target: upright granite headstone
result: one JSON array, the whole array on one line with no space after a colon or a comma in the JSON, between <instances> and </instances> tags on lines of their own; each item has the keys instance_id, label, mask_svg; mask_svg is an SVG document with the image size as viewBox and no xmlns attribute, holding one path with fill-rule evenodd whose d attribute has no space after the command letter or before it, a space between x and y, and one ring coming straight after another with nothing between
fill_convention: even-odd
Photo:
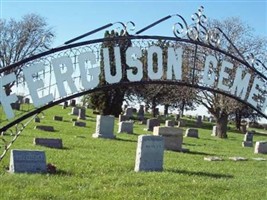
<instances>
[{"instance_id":1,"label":"upright granite headstone","mask_svg":"<svg viewBox=\"0 0 267 200\"><path fill-rule=\"evenodd\" d=\"M171 120L166 120L165 122L165 126L168 127L173 127L175 124L175 122Z\"/></svg>"},{"instance_id":2,"label":"upright granite headstone","mask_svg":"<svg viewBox=\"0 0 267 200\"><path fill-rule=\"evenodd\" d=\"M127 116L132 117L133 115L133 108L126 108L124 115Z\"/></svg>"},{"instance_id":3,"label":"upright granite headstone","mask_svg":"<svg viewBox=\"0 0 267 200\"><path fill-rule=\"evenodd\" d=\"M29 104L30 103L30 99L29 98L25 98L24 101L25 104Z\"/></svg>"},{"instance_id":4,"label":"upright granite headstone","mask_svg":"<svg viewBox=\"0 0 267 200\"><path fill-rule=\"evenodd\" d=\"M215 126L213 126L212 132L211 136L217 136L217 127Z\"/></svg>"},{"instance_id":5,"label":"upright granite headstone","mask_svg":"<svg viewBox=\"0 0 267 200\"><path fill-rule=\"evenodd\" d=\"M202 116L197 116L196 126L199 127L203 126L202 125Z\"/></svg>"},{"instance_id":6,"label":"upright granite headstone","mask_svg":"<svg viewBox=\"0 0 267 200\"><path fill-rule=\"evenodd\" d=\"M119 125L118 133L126 132L127 133L132 134L133 132L133 122L131 121L122 121L124 122L120 122Z\"/></svg>"},{"instance_id":7,"label":"upright granite headstone","mask_svg":"<svg viewBox=\"0 0 267 200\"><path fill-rule=\"evenodd\" d=\"M254 153L259 154L257 153L267 154L267 141L257 141L255 145Z\"/></svg>"},{"instance_id":8,"label":"upright granite headstone","mask_svg":"<svg viewBox=\"0 0 267 200\"><path fill-rule=\"evenodd\" d=\"M77 115L77 117L79 113L79 109L77 107L73 107L71 113L71 115Z\"/></svg>"},{"instance_id":9,"label":"upright granite headstone","mask_svg":"<svg viewBox=\"0 0 267 200\"><path fill-rule=\"evenodd\" d=\"M147 128L145 130L149 131L153 131L153 128L156 126L160 126L160 121L158 119L154 118L150 119L148 119L147 122Z\"/></svg>"},{"instance_id":10,"label":"upright granite headstone","mask_svg":"<svg viewBox=\"0 0 267 200\"><path fill-rule=\"evenodd\" d=\"M249 131L245 134L244 139L243 143L242 141L242 146L245 147L253 147L253 132Z\"/></svg>"},{"instance_id":11,"label":"upright granite headstone","mask_svg":"<svg viewBox=\"0 0 267 200\"><path fill-rule=\"evenodd\" d=\"M43 151L23 150L11 150L10 159L9 171L12 173L45 173L47 172L46 163L46 159L45 152Z\"/></svg>"},{"instance_id":12,"label":"upright granite headstone","mask_svg":"<svg viewBox=\"0 0 267 200\"><path fill-rule=\"evenodd\" d=\"M130 117L126 115L119 115L119 122L126 121L130 120Z\"/></svg>"},{"instance_id":13,"label":"upright granite headstone","mask_svg":"<svg viewBox=\"0 0 267 200\"><path fill-rule=\"evenodd\" d=\"M73 107L77 106L76 105L76 101L77 100L73 99L70 101L70 106Z\"/></svg>"},{"instance_id":14,"label":"upright granite headstone","mask_svg":"<svg viewBox=\"0 0 267 200\"><path fill-rule=\"evenodd\" d=\"M142 121L144 118L144 111L145 113L144 109L144 105L140 105L139 109L137 113L138 120Z\"/></svg>"},{"instance_id":15,"label":"upright granite headstone","mask_svg":"<svg viewBox=\"0 0 267 200\"><path fill-rule=\"evenodd\" d=\"M9 104L11 105L12 109L17 110L19 111L20 109L20 103L18 102L13 103Z\"/></svg>"},{"instance_id":16,"label":"upright granite headstone","mask_svg":"<svg viewBox=\"0 0 267 200\"><path fill-rule=\"evenodd\" d=\"M85 108L82 108L78 109L78 119L80 119L85 120L86 118L86 109Z\"/></svg>"},{"instance_id":17,"label":"upright granite headstone","mask_svg":"<svg viewBox=\"0 0 267 200\"><path fill-rule=\"evenodd\" d=\"M37 115L34 119L34 122L39 123L40 123L40 119Z\"/></svg>"},{"instance_id":18,"label":"upright granite headstone","mask_svg":"<svg viewBox=\"0 0 267 200\"><path fill-rule=\"evenodd\" d=\"M186 130L185 137L188 137L199 138L198 133L198 129L189 128L187 129Z\"/></svg>"},{"instance_id":19,"label":"upright granite headstone","mask_svg":"<svg viewBox=\"0 0 267 200\"><path fill-rule=\"evenodd\" d=\"M114 123L115 119L114 116L107 116L97 115L96 121L97 119L96 126L96 131L92 136L95 138L108 138L112 139L116 137L113 132L114 132Z\"/></svg>"},{"instance_id":20,"label":"upright granite headstone","mask_svg":"<svg viewBox=\"0 0 267 200\"><path fill-rule=\"evenodd\" d=\"M166 127L156 126L153 131L153 135L160 136L162 136L164 139L164 147L166 150L181 151L182 151L183 134L183 130L179 128L175 127Z\"/></svg>"},{"instance_id":21,"label":"upright granite headstone","mask_svg":"<svg viewBox=\"0 0 267 200\"><path fill-rule=\"evenodd\" d=\"M48 147L52 148L61 149L63 148L62 139L54 138L34 138L34 144L37 145Z\"/></svg>"},{"instance_id":22,"label":"upright granite headstone","mask_svg":"<svg viewBox=\"0 0 267 200\"><path fill-rule=\"evenodd\" d=\"M137 172L142 171L162 171L163 169L164 146L164 140L163 138L159 136L141 135L139 136L138 137L138 141L136 153L135 168L134 170Z\"/></svg>"},{"instance_id":23,"label":"upright granite headstone","mask_svg":"<svg viewBox=\"0 0 267 200\"><path fill-rule=\"evenodd\" d=\"M186 124L185 120L181 119L180 119L177 124L177 127L185 127L186 125Z\"/></svg>"}]
</instances>

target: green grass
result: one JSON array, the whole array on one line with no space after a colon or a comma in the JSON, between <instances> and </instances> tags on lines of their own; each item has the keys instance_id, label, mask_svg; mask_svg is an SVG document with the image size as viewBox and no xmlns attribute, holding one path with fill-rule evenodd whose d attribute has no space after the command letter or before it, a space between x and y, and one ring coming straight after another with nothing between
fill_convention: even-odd
<instances>
[{"instance_id":1,"label":"green grass","mask_svg":"<svg viewBox=\"0 0 267 200\"><path fill-rule=\"evenodd\" d=\"M46 117L41 120L41 124L53 125L57 131L52 133L39 131L33 129L37 123L30 123L10 149L28 149L45 150L48 163L56 165L58 172L54 174L9 174L6 170L9 164L9 152L0 163L1 169L0 182L1 194L0 199L65 199L138 199L181 199L185 200L200 199L267 199L267 161L255 161L251 158L260 157L267 159L267 155L253 154L253 148L243 148L241 144L244 135L231 132L228 133L229 138L224 140L210 136L212 124L206 123L203 129L199 129L200 139L184 138L183 147L189 149L190 153L182 153L170 151L164 151L164 172L146 172L134 173L135 157L138 135L152 133L144 131L145 125L134 124L134 134L117 134L118 127L116 122L115 131L117 140L91 138L95 128L95 117L91 110L87 110L86 128L74 127L70 121L73 117L69 115L70 109L62 110L60 106L56 106L44 112ZM33 145L33 137L47 137L62 138L64 149L60 150ZM204 161L205 156L221 156L225 161L212 162ZM232 156L240 156L248 158L248 161L233 162L227 159ZM64 122L52 121L54 115L64 115ZM254 135L254 141L267 140L267 135ZM187 120L189 125L193 125L192 121Z\"/></svg>"}]
</instances>

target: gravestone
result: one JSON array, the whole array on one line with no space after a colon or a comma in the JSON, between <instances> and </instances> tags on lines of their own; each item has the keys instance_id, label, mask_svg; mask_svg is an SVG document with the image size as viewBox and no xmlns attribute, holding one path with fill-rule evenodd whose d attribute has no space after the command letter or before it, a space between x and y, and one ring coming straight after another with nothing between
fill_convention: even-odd
<instances>
[{"instance_id":1,"label":"gravestone","mask_svg":"<svg viewBox=\"0 0 267 200\"><path fill-rule=\"evenodd\" d=\"M254 153L259 154L257 153L267 154L267 141L257 141L255 145Z\"/></svg>"},{"instance_id":2,"label":"gravestone","mask_svg":"<svg viewBox=\"0 0 267 200\"><path fill-rule=\"evenodd\" d=\"M144 105L140 105L139 109L137 113L138 120L142 121L144 118L144 113L145 113L144 109Z\"/></svg>"},{"instance_id":3,"label":"gravestone","mask_svg":"<svg viewBox=\"0 0 267 200\"><path fill-rule=\"evenodd\" d=\"M138 141L136 153L135 168L134 170L137 172L142 171L162 171L163 169L164 146L164 140L162 137L158 136L145 135L141 135L139 136L138 137Z\"/></svg>"},{"instance_id":4,"label":"gravestone","mask_svg":"<svg viewBox=\"0 0 267 200\"><path fill-rule=\"evenodd\" d=\"M134 116L133 115L133 108L126 108L124 115L130 117Z\"/></svg>"},{"instance_id":5,"label":"gravestone","mask_svg":"<svg viewBox=\"0 0 267 200\"><path fill-rule=\"evenodd\" d=\"M63 103L62 108L62 109L66 109L66 107Z\"/></svg>"},{"instance_id":6,"label":"gravestone","mask_svg":"<svg viewBox=\"0 0 267 200\"><path fill-rule=\"evenodd\" d=\"M214 119L211 115L209 118L209 122L213 123L214 122L216 121Z\"/></svg>"},{"instance_id":7,"label":"gravestone","mask_svg":"<svg viewBox=\"0 0 267 200\"><path fill-rule=\"evenodd\" d=\"M119 115L119 122L126 121L130 120L130 117L126 115Z\"/></svg>"},{"instance_id":8,"label":"gravestone","mask_svg":"<svg viewBox=\"0 0 267 200\"><path fill-rule=\"evenodd\" d=\"M11 150L10 159L9 171L12 173L45 173L47 172L46 163L46 158L45 153L44 151L22 150Z\"/></svg>"},{"instance_id":9,"label":"gravestone","mask_svg":"<svg viewBox=\"0 0 267 200\"><path fill-rule=\"evenodd\" d=\"M207 121L207 118L204 114L202 117L203 121Z\"/></svg>"},{"instance_id":10,"label":"gravestone","mask_svg":"<svg viewBox=\"0 0 267 200\"><path fill-rule=\"evenodd\" d=\"M155 108L155 115L158 116L159 114L159 108Z\"/></svg>"},{"instance_id":11,"label":"gravestone","mask_svg":"<svg viewBox=\"0 0 267 200\"><path fill-rule=\"evenodd\" d=\"M40 119L37 115L34 119L34 122L39 123L40 123Z\"/></svg>"},{"instance_id":12,"label":"gravestone","mask_svg":"<svg viewBox=\"0 0 267 200\"><path fill-rule=\"evenodd\" d=\"M9 104L11 105L12 109L17 110L19 111L20 109L20 103L18 102L13 103Z\"/></svg>"},{"instance_id":13,"label":"gravestone","mask_svg":"<svg viewBox=\"0 0 267 200\"><path fill-rule=\"evenodd\" d=\"M212 132L211 136L217 136L217 127L215 126L213 126Z\"/></svg>"},{"instance_id":14,"label":"gravestone","mask_svg":"<svg viewBox=\"0 0 267 200\"><path fill-rule=\"evenodd\" d=\"M28 98L24 98L24 103L26 104L30 104L30 99Z\"/></svg>"},{"instance_id":15,"label":"gravestone","mask_svg":"<svg viewBox=\"0 0 267 200\"><path fill-rule=\"evenodd\" d=\"M61 116L54 116L53 120L58 121L63 121L63 117Z\"/></svg>"},{"instance_id":16,"label":"gravestone","mask_svg":"<svg viewBox=\"0 0 267 200\"><path fill-rule=\"evenodd\" d=\"M241 124L240 129L243 134L245 134L247 131L247 125L245 124Z\"/></svg>"},{"instance_id":17,"label":"gravestone","mask_svg":"<svg viewBox=\"0 0 267 200\"><path fill-rule=\"evenodd\" d=\"M175 116L175 120L178 121L180 118L180 114L176 114Z\"/></svg>"},{"instance_id":18,"label":"gravestone","mask_svg":"<svg viewBox=\"0 0 267 200\"><path fill-rule=\"evenodd\" d=\"M175 122L171 120L166 120L165 122L165 126L168 127L173 127L175 124Z\"/></svg>"},{"instance_id":19,"label":"gravestone","mask_svg":"<svg viewBox=\"0 0 267 200\"><path fill-rule=\"evenodd\" d=\"M202 116L197 116L196 126L199 127L203 126L202 125Z\"/></svg>"},{"instance_id":20,"label":"gravestone","mask_svg":"<svg viewBox=\"0 0 267 200\"><path fill-rule=\"evenodd\" d=\"M215 156L212 156L208 157L204 157L204 160L207 161L223 161L223 159L219 157Z\"/></svg>"},{"instance_id":21,"label":"gravestone","mask_svg":"<svg viewBox=\"0 0 267 200\"><path fill-rule=\"evenodd\" d=\"M164 139L164 147L166 150L181 151L182 151L183 134L183 130L179 128L175 127L167 127L156 126L153 130L153 135L158 136L162 136Z\"/></svg>"},{"instance_id":22,"label":"gravestone","mask_svg":"<svg viewBox=\"0 0 267 200\"><path fill-rule=\"evenodd\" d=\"M147 122L147 128L144 130L149 131L153 131L153 128L156 126L160 126L160 121L158 119L154 118L150 119L148 119Z\"/></svg>"},{"instance_id":23,"label":"gravestone","mask_svg":"<svg viewBox=\"0 0 267 200\"><path fill-rule=\"evenodd\" d=\"M76 105L76 101L77 100L73 99L70 101L70 106L73 107L77 106Z\"/></svg>"},{"instance_id":24,"label":"gravestone","mask_svg":"<svg viewBox=\"0 0 267 200\"><path fill-rule=\"evenodd\" d=\"M186 126L186 122L184 120L180 119L177 124L177 127L185 127Z\"/></svg>"},{"instance_id":25,"label":"gravestone","mask_svg":"<svg viewBox=\"0 0 267 200\"><path fill-rule=\"evenodd\" d=\"M52 126L42 125L38 125L37 127L36 125L34 129L36 129L44 131L54 132L54 127Z\"/></svg>"},{"instance_id":26,"label":"gravestone","mask_svg":"<svg viewBox=\"0 0 267 200\"><path fill-rule=\"evenodd\" d=\"M74 121L73 126L84 127L86 127L86 123L84 122L78 121Z\"/></svg>"},{"instance_id":27,"label":"gravestone","mask_svg":"<svg viewBox=\"0 0 267 200\"><path fill-rule=\"evenodd\" d=\"M119 125L118 133L126 132L127 133L132 134L133 132L133 122L131 121L122 121L124 122L120 122Z\"/></svg>"},{"instance_id":28,"label":"gravestone","mask_svg":"<svg viewBox=\"0 0 267 200\"><path fill-rule=\"evenodd\" d=\"M112 139L116 137L113 133L114 129L114 123L115 119L113 115L107 116L97 115L96 121L97 119L96 126L96 131L92 136L95 138L108 138Z\"/></svg>"},{"instance_id":29,"label":"gravestone","mask_svg":"<svg viewBox=\"0 0 267 200\"><path fill-rule=\"evenodd\" d=\"M245 147L253 147L253 132L249 131L245 134L244 139L242 143L242 146Z\"/></svg>"},{"instance_id":30,"label":"gravestone","mask_svg":"<svg viewBox=\"0 0 267 200\"><path fill-rule=\"evenodd\" d=\"M68 101L66 101L62 104L66 107L68 107Z\"/></svg>"},{"instance_id":31,"label":"gravestone","mask_svg":"<svg viewBox=\"0 0 267 200\"><path fill-rule=\"evenodd\" d=\"M71 115L77 115L77 117L79 113L79 109L77 107L73 107L71 113Z\"/></svg>"},{"instance_id":32,"label":"gravestone","mask_svg":"<svg viewBox=\"0 0 267 200\"><path fill-rule=\"evenodd\" d=\"M63 148L62 139L52 138L34 138L34 144L37 145L48 147L52 148L61 149Z\"/></svg>"},{"instance_id":33,"label":"gravestone","mask_svg":"<svg viewBox=\"0 0 267 200\"><path fill-rule=\"evenodd\" d=\"M76 122L78 120L76 118L72 118L71 121L72 122Z\"/></svg>"},{"instance_id":34,"label":"gravestone","mask_svg":"<svg viewBox=\"0 0 267 200\"><path fill-rule=\"evenodd\" d=\"M186 130L185 137L188 137L199 138L198 133L198 129L189 128L187 129Z\"/></svg>"},{"instance_id":35,"label":"gravestone","mask_svg":"<svg viewBox=\"0 0 267 200\"><path fill-rule=\"evenodd\" d=\"M86 118L86 109L85 108L82 108L78 109L78 119L80 119L85 120Z\"/></svg>"}]
</instances>

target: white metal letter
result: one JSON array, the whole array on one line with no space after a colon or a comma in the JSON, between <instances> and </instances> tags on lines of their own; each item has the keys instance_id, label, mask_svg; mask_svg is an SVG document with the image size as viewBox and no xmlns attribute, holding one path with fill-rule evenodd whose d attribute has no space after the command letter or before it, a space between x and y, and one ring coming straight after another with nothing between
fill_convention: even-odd
<instances>
[{"instance_id":1,"label":"white metal letter","mask_svg":"<svg viewBox=\"0 0 267 200\"><path fill-rule=\"evenodd\" d=\"M210 68L215 67L217 68L217 64L218 64L217 60L214 56L210 55L209 54L206 58L204 70L203 81L204 84L210 85L210 86L214 84L215 78L215 74L213 70L211 71L210 72Z\"/></svg>"},{"instance_id":2,"label":"white metal letter","mask_svg":"<svg viewBox=\"0 0 267 200\"><path fill-rule=\"evenodd\" d=\"M58 58L52 60L53 67L57 84L58 90L60 97L68 96L66 90L64 86L64 82L66 81L72 93L78 92L77 91L77 89L72 78L73 68L72 61L70 57L65 56ZM64 73L62 70L63 68L67 70Z\"/></svg>"},{"instance_id":3,"label":"white metal letter","mask_svg":"<svg viewBox=\"0 0 267 200\"><path fill-rule=\"evenodd\" d=\"M13 103L15 103L18 99L16 95L14 94L10 94L12 95L7 96L5 91L3 87L8 84L14 82L16 80L16 76L15 73L11 73L9 74L4 76L0 78L0 101L3 107L3 109L6 115L7 119L10 119L14 117L15 116L11 106L10 104Z\"/></svg>"},{"instance_id":4,"label":"white metal letter","mask_svg":"<svg viewBox=\"0 0 267 200\"><path fill-rule=\"evenodd\" d=\"M162 77L163 73L163 68L162 53L162 49L158 46L152 46L148 48L148 62L147 60L148 66L148 74L149 78L153 80L160 79ZM153 59L153 55L156 54L157 56L157 62L155 63ZM157 64L157 72L154 71L154 63Z\"/></svg>"},{"instance_id":5,"label":"white metal letter","mask_svg":"<svg viewBox=\"0 0 267 200\"><path fill-rule=\"evenodd\" d=\"M225 61L223 61L222 64L221 69L219 75L218 86L217 86L218 88L223 90L225 91L229 91L229 86L228 86L224 84L224 80L229 80L229 74L224 70L228 68L229 69L233 69L233 64L229 62Z\"/></svg>"},{"instance_id":6,"label":"white metal letter","mask_svg":"<svg viewBox=\"0 0 267 200\"><path fill-rule=\"evenodd\" d=\"M181 80L182 78L182 52L183 52L182 48L179 48L175 50L174 48L170 48L169 46L168 50L168 54L167 69L167 79L172 80L173 76L173 72L174 72L174 76L176 80Z\"/></svg>"},{"instance_id":7,"label":"white metal letter","mask_svg":"<svg viewBox=\"0 0 267 200\"><path fill-rule=\"evenodd\" d=\"M141 49L137 47L129 47L126 52L126 63L130 68L131 69L127 69L127 77L129 81L139 81L141 80L143 76L142 63L140 60L138 60L142 55ZM134 69L135 67L137 71L136 74L133 73Z\"/></svg>"},{"instance_id":8,"label":"white metal letter","mask_svg":"<svg viewBox=\"0 0 267 200\"><path fill-rule=\"evenodd\" d=\"M28 89L29 87L29 92L31 96L34 106L37 107L44 105L54 99L52 94L49 94L40 98L38 94L38 89L44 87L44 83L43 80L33 80L33 75L45 69L44 64L42 63L37 63L39 64L35 64L23 69L24 76L27 83Z\"/></svg>"},{"instance_id":9,"label":"white metal letter","mask_svg":"<svg viewBox=\"0 0 267 200\"><path fill-rule=\"evenodd\" d=\"M261 88L264 86L264 82L261 80L256 76L254 79L254 81L252 87L250 91L249 98L248 96L247 102L248 102L252 105L257 108L257 101L254 99L253 98L255 95L256 97L260 95L258 88L257 90L257 85L260 89Z\"/></svg>"},{"instance_id":10,"label":"white metal letter","mask_svg":"<svg viewBox=\"0 0 267 200\"><path fill-rule=\"evenodd\" d=\"M99 66L90 68L87 67L86 64L89 65L89 60L92 66L96 64L96 57L94 53L90 52L84 52L86 53L82 53L78 56L79 66L80 72L82 85L84 89L91 89L97 86L99 82L100 67ZM88 76L90 76L90 81L88 81Z\"/></svg>"},{"instance_id":11,"label":"white metal letter","mask_svg":"<svg viewBox=\"0 0 267 200\"><path fill-rule=\"evenodd\" d=\"M105 79L108 83L113 84L111 83L116 83L120 81L122 77L122 70L121 61L120 48L118 47L114 47L115 64L116 74L114 75L111 74L110 60L109 56L109 52L108 48L104 48L103 50L104 60L104 69Z\"/></svg>"}]
</instances>

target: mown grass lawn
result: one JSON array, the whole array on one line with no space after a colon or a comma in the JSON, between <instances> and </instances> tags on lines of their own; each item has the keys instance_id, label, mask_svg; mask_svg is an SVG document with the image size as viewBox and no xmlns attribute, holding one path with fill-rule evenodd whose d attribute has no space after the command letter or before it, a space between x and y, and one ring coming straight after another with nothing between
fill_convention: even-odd
<instances>
[{"instance_id":1,"label":"mown grass lawn","mask_svg":"<svg viewBox=\"0 0 267 200\"><path fill-rule=\"evenodd\" d=\"M134 124L134 134L117 134L117 120L115 128L116 140L91 138L95 128L95 116L91 110L87 110L86 128L73 127L70 119L75 117L68 115L70 108L62 110L60 106L56 106L44 112L45 117L41 120L41 124L54 125L56 132L44 132L33 129L37 123L31 122L10 149L29 149L46 151L47 162L56 165L58 172L54 174L10 174L6 170L9 164L9 152L0 163L1 168L0 183L1 199L72 199L169 199L217 199L267 199L267 161L256 161L251 158L259 157L267 159L267 155L253 153L254 148L243 148L241 144L244 135L232 132L228 133L229 139L221 139L210 136L212 124L205 124L205 129L199 129L199 139L189 138L184 138L183 147L190 149L188 153L165 151L164 156L164 172L134 172L135 157L138 135L152 133L144 131L145 125ZM64 147L60 150L33 145L33 137L62 138ZM203 159L208 156L218 156L224 159L223 161L210 162ZM249 160L236 162L228 159L233 156L243 156ZM64 116L64 122L53 121L54 114ZM254 141L267 140L267 136L255 134Z\"/></svg>"}]
</instances>

